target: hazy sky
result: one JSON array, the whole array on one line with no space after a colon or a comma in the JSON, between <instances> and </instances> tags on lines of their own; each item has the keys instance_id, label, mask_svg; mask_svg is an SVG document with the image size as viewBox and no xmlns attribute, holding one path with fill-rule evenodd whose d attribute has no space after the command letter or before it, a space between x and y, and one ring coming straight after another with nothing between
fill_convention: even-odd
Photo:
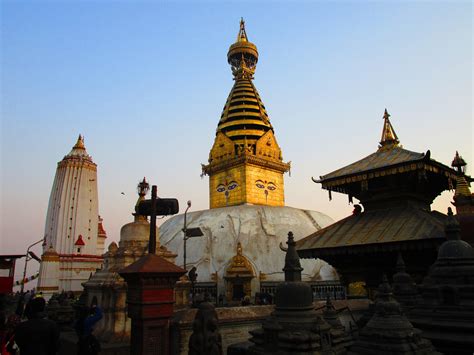
<instances>
[{"instance_id":1,"label":"hazy sky","mask_svg":"<svg viewBox=\"0 0 474 355\"><path fill-rule=\"evenodd\" d=\"M98 165L99 207L108 235L107 244L118 240L120 227L129 222L136 198L136 183L145 176L158 187L159 196L179 198L182 211L188 199L192 199L194 211L208 208L208 177L200 179L201 163L206 163L222 108L234 81L225 54L236 38L240 17L245 17L248 38L257 45L260 55L254 82L267 109L285 160L292 162L291 176L285 179L287 205L321 211L338 220L352 211L345 195L334 194L330 203L326 192L310 180L357 160L375 151L381 134L383 109L387 106L397 133L405 149L421 152L431 149L431 157L449 166L457 149L469 164L467 172L473 173L472 63L472 5L470 1L429 2L385 1L370 2L252 1L221 2L97 1L5 1L1 3L2 16L1 141L1 253L23 253L29 244L43 237L46 211L57 163L70 151L80 133L84 134L87 150ZM453 193L446 193L432 206L445 212Z\"/></svg>"}]
</instances>

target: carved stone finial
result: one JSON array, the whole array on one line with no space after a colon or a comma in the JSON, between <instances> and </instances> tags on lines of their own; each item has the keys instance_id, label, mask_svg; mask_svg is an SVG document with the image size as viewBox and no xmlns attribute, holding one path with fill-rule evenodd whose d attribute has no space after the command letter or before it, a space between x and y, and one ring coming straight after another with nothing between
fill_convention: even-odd
<instances>
[{"instance_id":1,"label":"carved stone finial","mask_svg":"<svg viewBox=\"0 0 474 355\"><path fill-rule=\"evenodd\" d=\"M287 243L288 246L285 258L285 265L283 269L285 273L285 281L301 281L301 271L304 269L301 267L299 255L297 254L296 247L296 243L294 240L293 233L290 231L288 234L288 239Z\"/></svg>"}]
</instances>

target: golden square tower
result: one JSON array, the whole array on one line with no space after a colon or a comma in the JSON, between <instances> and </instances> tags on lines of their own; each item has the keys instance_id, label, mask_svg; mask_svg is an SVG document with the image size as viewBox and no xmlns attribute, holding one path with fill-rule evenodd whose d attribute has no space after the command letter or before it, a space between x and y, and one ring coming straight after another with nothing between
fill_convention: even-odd
<instances>
[{"instance_id":1,"label":"golden square tower","mask_svg":"<svg viewBox=\"0 0 474 355\"><path fill-rule=\"evenodd\" d=\"M202 167L203 174L209 175L210 208L215 208L245 204L277 206L284 206L284 183L283 174L290 170L290 164L283 162L281 151L274 135L274 131L265 108L252 81L258 59L258 52L256 46L248 41L243 20L240 21L240 28L236 42L230 46L227 57L233 73L235 82L224 107L217 129L215 140L210 152L208 163Z\"/></svg>"}]
</instances>

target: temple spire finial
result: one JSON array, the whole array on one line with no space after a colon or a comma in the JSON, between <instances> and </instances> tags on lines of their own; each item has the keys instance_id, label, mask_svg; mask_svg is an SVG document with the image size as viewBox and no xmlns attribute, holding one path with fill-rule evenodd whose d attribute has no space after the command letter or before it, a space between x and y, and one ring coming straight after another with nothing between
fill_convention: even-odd
<instances>
[{"instance_id":1,"label":"temple spire finial","mask_svg":"<svg viewBox=\"0 0 474 355\"><path fill-rule=\"evenodd\" d=\"M248 40L245 29L245 22L243 18L244 17L241 17L240 24L239 32L237 38L237 42L247 42Z\"/></svg>"},{"instance_id":2,"label":"temple spire finial","mask_svg":"<svg viewBox=\"0 0 474 355\"><path fill-rule=\"evenodd\" d=\"M383 114L384 123L382 135L379 148L387 147L391 147L398 146L399 142L399 140L389 119L391 115L388 112L386 108L385 107L384 116Z\"/></svg>"},{"instance_id":3,"label":"temple spire finial","mask_svg":"<svg viewBox=\"0 0 474 355\"><path fill-rule=\"evenodd\" d=\"M238 78L243 76L252 79L252 75L254 74L258 60L258 54L257 47L253 43L249 42L246 32L245 25L245 21L241 18L236 42L231 45L227 54L228 62L231 66L232 71L235 77Z\"/></svg>"},{"instance_id":4,"label":"temple spire finial","mask_svg":"<svg viewBox=\"0 0 474 355\"><path fill-rule=\"evenodd\" d=\"M77 140L77 141L73 148L74 149L83 149L85 150L84 138L80 133Z\"/></svg>"}]
</instances>

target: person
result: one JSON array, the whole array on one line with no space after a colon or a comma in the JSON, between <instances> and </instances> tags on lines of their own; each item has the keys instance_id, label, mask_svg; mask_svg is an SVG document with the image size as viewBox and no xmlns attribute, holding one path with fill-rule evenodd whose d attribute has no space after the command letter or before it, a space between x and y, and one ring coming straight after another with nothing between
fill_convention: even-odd
<instances>
[{"instance_id":1,"label":"person","mask_svg":"<svg viewBox=\"0 0 474 355\"><path fill-rule=\"evenodd\" d=\"M16 342L15 344L15 339L14 335L15 333L15 329L21 321L21 319L18 315L14 314L9 316L4 328L3 333L0 340L0 354L5 355L12 355L16 354L18 348Z\"/></svg>"},{"instance_id":2,"label":"person","mask_svg":"<svg viewBox=\"0 0 474 355\"><path fill-rule=\"evenodd\" d=\"M29 301L29 305L28 320L19 324L16 328L14 334L14 339L20 350L21 355L56 355L59 347L59 329L56 323L46 318L45 307L46 303L44 298L36 298Z\"/></svg>"},{"instance_id":3,"label":"person","mask_svg":"<svg viewBox=\"0 0 474 355\"><path fill-rule=\"evenodd\" d=\"M96 304L97 302L95 296L88 313L79 318L79 319L76 323L75 329L78 336L78 355L95 355L99 353L101 349L100 343L97 339L93 334L93 329L96 323L103 317L103 313L101 308Z\"/></svg>"}]
</instances>

